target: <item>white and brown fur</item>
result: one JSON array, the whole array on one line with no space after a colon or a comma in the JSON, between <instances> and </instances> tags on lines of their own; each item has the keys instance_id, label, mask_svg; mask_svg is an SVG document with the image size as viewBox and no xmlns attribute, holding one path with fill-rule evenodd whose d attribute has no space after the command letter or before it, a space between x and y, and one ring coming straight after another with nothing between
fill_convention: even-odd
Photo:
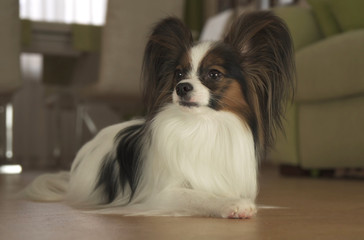
<instances>
[{"instance_id":1,"label":"white and brown fur","mask_svg":"<svg viewBox=\"0 0 364 240\"><path fill-rule=\"evenodd\" d=\"M286 26L281 20L268 12L256 12L241 16L232 24L231 29L222 41L194 43L190 32L179 19L171 18L164 19L154 27L146 47L143 66L144 98L146 109L146 119L134 120L105 128L93 139L82 147L75 159L70 172L40 176L25 191L28 197L36 200L57 201L65 201L74 206L95 209L99 212L129 215L141 215L208 216L230 218L251 218L256 212L255 200L257 193L257 167L259 159L263 157L268 147L273 143L275 132L281 129L286 100L291 97L293 90L293 72L294 68L291 39Z\"/></svg>"}]
</instances>

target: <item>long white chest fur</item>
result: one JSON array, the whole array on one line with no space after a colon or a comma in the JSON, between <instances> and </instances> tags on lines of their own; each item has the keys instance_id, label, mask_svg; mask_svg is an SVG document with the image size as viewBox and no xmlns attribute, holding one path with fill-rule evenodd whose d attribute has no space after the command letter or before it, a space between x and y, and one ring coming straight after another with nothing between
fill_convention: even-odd
<instances>
[{"instance_id":1,"label":"long white chest fur","mask_svg":"<svg viewBox=\"0 0 364 240\"><path fill-rule=\"evenodd\" d=\"M158 188L179 187L183 186L191 189L210 193L214 195L229 198L246 198L254 200L257 192L256 173L256 167L257 163L254 148L254 143L251 131L240 119L230 112L215 111L208 108L190 109L173 104L171 104L158 114L151 125L151 142L145 166L152 177L151 179Z\"/></svg>"}]
</instances>

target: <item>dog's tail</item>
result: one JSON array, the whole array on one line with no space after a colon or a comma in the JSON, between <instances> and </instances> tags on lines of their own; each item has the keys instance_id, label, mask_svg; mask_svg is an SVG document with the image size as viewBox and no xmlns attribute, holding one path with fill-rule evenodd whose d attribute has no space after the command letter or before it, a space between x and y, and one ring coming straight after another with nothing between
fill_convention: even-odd
<instances>
[{"instance_id":1,"label":"dog's tail","mask_svg":"<svg viewBox=\"0 0 364 240\"><path fill-rule=\"evenodd\" d=\"M21 192L18 195L19 198L31 200L36 201L41 201L48 202L61 201L65 200L65 198L68 188L70 176L70 172L60 172L58 173L41 175L38 177L28 186Z\"/></svg>"}]
</instances>

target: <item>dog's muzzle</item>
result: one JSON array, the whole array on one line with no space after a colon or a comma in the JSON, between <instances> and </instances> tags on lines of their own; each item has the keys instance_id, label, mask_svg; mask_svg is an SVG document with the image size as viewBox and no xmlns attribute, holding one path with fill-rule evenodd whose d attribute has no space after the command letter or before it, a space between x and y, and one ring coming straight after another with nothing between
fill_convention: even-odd
<instances>
[{"instance_id":1,"label":"dog's muzzle","mask_svg":"<svg viewBox=\"0 0 364 240\"><path fill-rule=\"evenodd\" d=\"M191 94L193 90L194 89L192 84L187 82L185 82L177 84L176 88L176 92L180 100L179 103L180 105L188 107L197 107L198 105L197 103L193 102L191 102Z\"/></svg>"}]
</instances>

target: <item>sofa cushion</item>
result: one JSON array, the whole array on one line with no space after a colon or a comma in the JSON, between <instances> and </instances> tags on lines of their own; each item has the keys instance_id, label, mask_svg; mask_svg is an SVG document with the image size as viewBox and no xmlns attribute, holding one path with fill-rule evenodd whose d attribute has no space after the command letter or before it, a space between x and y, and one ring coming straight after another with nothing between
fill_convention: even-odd
<instances>
[{"instance_id":1,"label":"sofa cushion","mask_svg":"<svg viewBox=\"0 0 364 240\"><path fill-rule=\"evenodd\" d=\"M364 96L360 96L334 101L328 101L317 103L300 104L298 114L298 137L300 166L304 168L349 168L364 167L364 134L364 113L363 109L364 103Z\"/></svg>"},{"instance_id":2,"label":"sofa cushion","mask_svg":"<svg viewBox=\"0 0 364 240\"><path fill-rule=\"evenodd\" d=\"M362 0L331 0L330 5L331 10L335 17L341 29L341 30L346 31L357 29L364 28L364 1Z\"/></svg>"},{"instance_id":3,"label":"sofa cushion","mask_svg":"<svg viewBox=\"0 0 364 240\"><path fill-rule=\"evenodd\" d=\"M291 6L289 7L280 7L273 9L274 13L285 21L291 33L294 44L295 51L302 48L319 40L323 37L316 21L311 10L303 8Z\"/></svg>"},{"instance_id":4,"label":"sofa cushion","mask_svg":"<svg viewBox=\"0 0 364 240\"><path fill-rule=\"evenodd\" d=\"M364 1L362 0L307 0L311 6L314 13L320 26L321 30L326 37L334 35L342 32L351 30L356 29L364 28L364 16L363 12L364 6Z\"/></svg>"},{"instance_id":5,"label":"sofa cushion","mask_svg":"<svg viewBox=\"0 0 364 240\"><path fill-rule=\"evenodd\" d=\"M311 6L315 16L317 19L319 25L322 32L326 37L331 36L337 34L341 32L339 25L333 13L330 8L330 4L331 4L330 0L307 0L310 5Z\"/></svg>"},{"instance_id":6,"label":"sofa cushion","mask_svg":"<svg viewBox=\"0 0 364 240\"><path fill-rule=\"evenodd\" d=\"M364 35L364 28L363 30L351 31L325 39L296 52L297 84L297 89L296 100L300 102L324 100L343 98L355 95L364 95Z\"/></svg>"}]
</instances>

